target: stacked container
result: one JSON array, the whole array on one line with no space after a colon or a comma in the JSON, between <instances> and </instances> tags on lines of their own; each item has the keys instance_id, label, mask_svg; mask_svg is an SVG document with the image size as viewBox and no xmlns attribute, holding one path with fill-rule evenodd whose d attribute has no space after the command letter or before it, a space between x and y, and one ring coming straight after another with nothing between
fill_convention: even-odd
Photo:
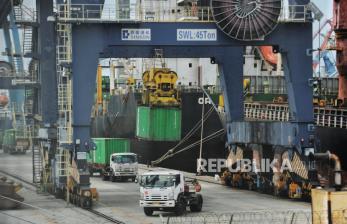
<instances>
[{"instance_id":1,"label":"stacked container","mask_svg":"<svg viewBox=\"0 0 347 224\"><path fill-rule=\"evenodd\" d=\"M181 108L156 107L139 106L137 109L136 135L138 138L146 140L155 141L179 141L181 138Z\"/></svg>"}]
</instances>

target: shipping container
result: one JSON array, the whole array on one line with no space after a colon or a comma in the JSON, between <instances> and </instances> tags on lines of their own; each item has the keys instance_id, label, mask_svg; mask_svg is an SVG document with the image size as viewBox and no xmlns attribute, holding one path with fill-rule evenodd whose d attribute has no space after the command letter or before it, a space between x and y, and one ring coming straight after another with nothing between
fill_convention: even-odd
<instances>
[{"instance_id":1,"label":"shipping container","mask_svg":"<svg viewBox=\"0 0 347 224\"><path fill-rule=\"evenodd\" d=\"M147 140L158 141L179 141L181 138L181 108L148 107L144 106L138 106L137 111L136 134L138 138Z\"/></svg>"},{"instance_id":2,"label":"shipping container","mask_svg":"<svg viewBox=\"0 0 347 224\"><path fill-rule=\"evenodd\" d=\"M110 155L114 153L130 152L130 143L129 139L119 138L94 138L92 139L96 145L96 150L90 152L89 159L87 156L87 159L90 163L102 165L109 165Z\"/></svg>"},{"instance_id":3,"label":"shipping container","mask_svg":"<svg viewBox=\"0 0 347 224\"><path fill-rule=\"evenodd\" d=\"M13 129L7 129L9 130L5 130L4 133L2 145L2 147L5 153L10 152L15 150L15 145L16 141L15 140L15 130Z\"/></svg>"}]
</instances>

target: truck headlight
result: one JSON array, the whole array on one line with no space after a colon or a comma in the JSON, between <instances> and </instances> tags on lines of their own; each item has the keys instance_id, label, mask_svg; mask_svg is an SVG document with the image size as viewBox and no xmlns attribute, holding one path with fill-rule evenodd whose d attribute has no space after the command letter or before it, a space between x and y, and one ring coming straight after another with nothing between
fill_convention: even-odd
<instances>
[{"instance_id":1,"label":"truck headlight","mask_svg":"<svg viewBox=\"0 0 347 224\"><path fill-rule=\"evenodd\" d=\"M118 166L115 170L116 172L120 172L122 169L119 167Z\"/></svg>"},{"instance_id":2,"label":"truck headlight","mask_svg":"<svg viewBox=\"0 0 347 224\"><path fill-rule=\"evenodd\" d=\"M91 192L89 191L84 191L83 194L85 197L90 197L91 196Z\"/></svg>"}]
</instances>

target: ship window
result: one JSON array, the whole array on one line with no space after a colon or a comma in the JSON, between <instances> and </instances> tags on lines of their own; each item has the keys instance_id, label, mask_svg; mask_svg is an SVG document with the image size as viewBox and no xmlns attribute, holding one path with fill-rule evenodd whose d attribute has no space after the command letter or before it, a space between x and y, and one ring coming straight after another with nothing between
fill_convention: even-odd
<instances>
[{"instance_id":1,"label":"ship window","mask_svg":"<svg viewBox=\"0 0 347 224\"><path fill-rule=\"evenodd\" d=\"M161 90L164 91L170 91L171 89L171 84L169 83L162 83L161 86Z\"/></svg>"},{"instance_id":2,"label":"ship window","mask_svg":"<svg viewBox=\"0 0 347 224\"><path fill-rule=\"evenodd\" d=\"M192 63L189 63L189 68L192 68Z\"/></svg>"}]
</instances>

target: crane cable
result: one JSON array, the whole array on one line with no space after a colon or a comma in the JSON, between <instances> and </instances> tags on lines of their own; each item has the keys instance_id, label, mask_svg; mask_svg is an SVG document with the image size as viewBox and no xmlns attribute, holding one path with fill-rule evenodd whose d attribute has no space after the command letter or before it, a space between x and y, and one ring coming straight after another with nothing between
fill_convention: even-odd
<instances>
[{"instance_id":1,"label":"crane cable","mask_svg":"<svg viewBox=\"0 0 347 224\"><path fill-rule=\"evenodd\" d=\"M153 163L151 164L157 164L161 162L170 154L172 154L176 148L188 140L201 126L201 122L200 121L195 124L195 125L179 143L172 148L167 151L166 153L156 160L151 162ZM212 113L213 111L213 107L211 107L205 115L203 119L203 122L205 122Z\"/></svg>"},{"instance_id":2,"label":"crane cable","mask_svg":"<svg viewBox=\"0 0 347 224\"><path fill-rule=\"evenodd\" d=\"M160 163L165 160L174 156L178 154L194 147L200 144L201 142L201 140L199 140L195 142L174 153L170 152L170 150L163 156L159 159L155 161L152 161L152 165L155 165ZM225 132L224 128L223 128L207 136L202 139L202 143L204 143L210 140L219 136L223 135Z\"/></svg>"}]
</instances>

